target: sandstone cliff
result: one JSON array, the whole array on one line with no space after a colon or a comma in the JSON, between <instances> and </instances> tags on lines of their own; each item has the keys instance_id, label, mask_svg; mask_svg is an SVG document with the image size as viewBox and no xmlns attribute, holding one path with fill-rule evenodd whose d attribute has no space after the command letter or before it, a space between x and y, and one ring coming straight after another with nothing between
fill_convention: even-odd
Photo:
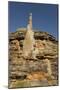
<instances>
[{"instance_id":1,"label":"sandstone cliff","mask_svg":"<svg viewBox=\"0 0 60 90\"><path fill-rule=\"evenodd\" d=\"M29 56L26 58L24 58L22 54L23 48L23 43L25 36L26 32L26 28L21 28L15 32L11 33L13 32L9 33L9 88L22 87L38 86L43 86L54 85L58 85L58 41L51 35L49 33L35 30L32 31L34 31L34 35L35 41L38 45L38 48L39 52L36 57L36 59L35 59L30 56Z\"/></svg>"}]
</instances>

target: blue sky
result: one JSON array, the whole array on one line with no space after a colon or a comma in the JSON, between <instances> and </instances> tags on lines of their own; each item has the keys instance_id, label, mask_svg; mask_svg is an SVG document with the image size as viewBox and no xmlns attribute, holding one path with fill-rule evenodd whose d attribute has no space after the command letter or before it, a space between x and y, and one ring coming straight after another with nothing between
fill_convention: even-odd
<instances>
[{"instance_id":1,"label":"blue sky","mask_svg":"<svg viewBox=\"0 0 60 90\"><path fill-rule=\"evenodd\" d=\"M29 13L33 13L32 14L33 28L38 29L41 31L45 31L51 34L57 38L58 26L58 5L54 4L39 4L41 3L38 4L34 3L30 3L16 2L10 2L12 1L8 2L8 9L9 7L8 11L9 25L9 32L15 32L16 30L17 29L21 27L26 27L27 25Z\"/></svg>"}]
</instances>

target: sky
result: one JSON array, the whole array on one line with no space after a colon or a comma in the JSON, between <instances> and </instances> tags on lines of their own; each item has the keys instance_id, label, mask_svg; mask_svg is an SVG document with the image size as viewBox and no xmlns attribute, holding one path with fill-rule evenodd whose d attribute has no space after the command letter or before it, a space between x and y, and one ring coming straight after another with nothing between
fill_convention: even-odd
<instances>
[{"instance_id":1,"label":"sky","mask_svg":"<svg viewBox=\"0 0 60 90\"><path fill-rule=\"evenodd\" d=\"M32 13L32 21L33 29L37 29L41 31L47 32L56 37L57 39L58 35L58 5L56 4L46 4L36 3L38 4L34 3L30 3L18 2L13 2L9 1L8 4L8 26L9 32L14 32L19 28L23 27L27 27L28 21L29 13Z\"/></svg>"}]
</instances>

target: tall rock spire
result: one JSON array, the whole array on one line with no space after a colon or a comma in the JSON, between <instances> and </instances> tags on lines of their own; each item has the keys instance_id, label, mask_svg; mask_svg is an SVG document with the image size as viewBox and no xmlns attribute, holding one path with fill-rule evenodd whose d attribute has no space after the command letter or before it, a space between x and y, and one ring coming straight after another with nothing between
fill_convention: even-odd
<instances>
[{"instance_id":1,"label":"tall rock spire","mask_svg":"<svg viewBox=\"0 0 60 90\"><path fill-rule=\"evenodd\" d=\"M28 24L31 30L32 30L32 13L29 14Z\"/></svg>"},{"instance_id":2,"label":"tall rock spire","mask_svg":"<svg viewBox=\"0 0 60 90\"><path fill-rule=\"evenodd\" d=\"M24 56L28 56L31 52L33 50L33 46L35 42L34 37L34 32L32 30L32 13L30 13L28 23L27 27L27 31L25 37L23 44L23 52Z\"/></svg>"}]
</instances>

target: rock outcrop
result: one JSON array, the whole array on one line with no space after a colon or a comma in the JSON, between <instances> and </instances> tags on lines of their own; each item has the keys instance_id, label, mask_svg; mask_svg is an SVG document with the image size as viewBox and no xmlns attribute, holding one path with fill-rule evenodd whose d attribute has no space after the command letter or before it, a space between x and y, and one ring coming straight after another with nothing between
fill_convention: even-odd
<instances>
[{"instance_id":1,"label":"rock outcrop","mask_svg":"<svg viewBox=\"0 0 60 90\"><path fill-rule=\"evenodd\" d=\"M37 47L39 52L36 57L36 59L32 58L30 54L26 59L23 55L23 43L26 33L26 28L22 28L17 31L13 33L9 33L9 88L23 87L38 86L58 85L58 41L51 35L46 32L39 31L35 30L33 30L34 32L34 36L36 44L37 42Z\"/></svg>"}]
</instances>

